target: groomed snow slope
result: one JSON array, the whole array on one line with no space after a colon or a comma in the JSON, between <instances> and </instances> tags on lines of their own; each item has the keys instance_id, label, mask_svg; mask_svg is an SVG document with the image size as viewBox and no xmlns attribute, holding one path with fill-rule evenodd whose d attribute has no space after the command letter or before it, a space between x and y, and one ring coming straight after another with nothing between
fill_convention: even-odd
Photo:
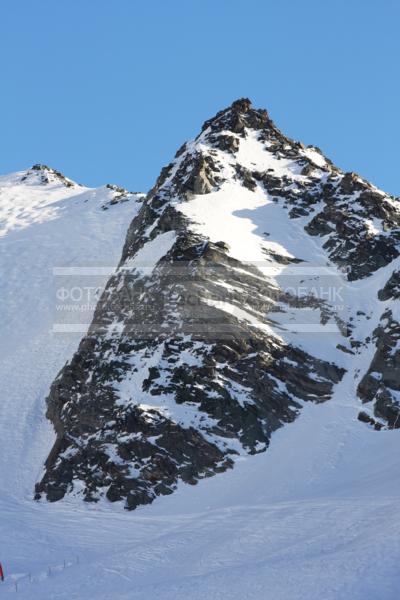
<instances>
[{"instance_id":1,"label":"groomed snow slope","mask_svg":"<svg viewBox=\"0 0 400 600\"><path fill-rule=\"evenodd\" d=\"M93 600L126 600L159 598L163 600L199 599L321 600L396 600L399 587L400 520L398 510L398 495L400 484L396 431L374 432L356 421L357 408L350 396L349 383L338 398L321 406L307 405L296 423L277 432L269 453L243 458L233 470L193 487L184 485L172 496L163 498L153 505L128 514L102 506L84 506L80 503L35 504L21 499L2 499L1 554L8 576L2 590L6 597L14 593L17 580L19 597L31 600Z\"/></svg>"}]
</instances>

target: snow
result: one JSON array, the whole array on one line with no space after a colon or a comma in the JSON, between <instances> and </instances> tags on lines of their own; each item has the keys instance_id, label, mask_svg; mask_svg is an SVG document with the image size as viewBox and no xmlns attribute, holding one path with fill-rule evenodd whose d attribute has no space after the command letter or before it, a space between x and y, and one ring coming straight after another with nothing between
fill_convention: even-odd
<instances>
[{"instance_id":1,"label":"snow","mask_svg":"<svg viewBox=\"0 0 400 600\"><path fill-rule=\"evenodd\" d=\"M319 167L325 167L327 166L327 162L323 155L314 148L313 147L309 147L303 150L303 154L308 158L316 165Z\"/></svg>"},{"instance_id":2,"label":"snow","mask_svg":"<svg viewBox=\"0 0 400 600\"><path fill-rule=\"evenodd\" d=\"M378 235L382 233L383 233L382 220L380 220L376 218L372 219L365 219L365 224L369 233L373 235Z\"/></svg>"},{"instance_id":3,"label":"snow","mask_svg":"<svg viewBox=\"0 0 400 600\"><path fill-rule=\"evenodd\" d=\"M250 170L258 170L262 172L272 169L277 176L289 175L294 178L300 175L302 167L294 160L282 158L278 159L273 152L268 151L259 141L257 132L248 132L246 138L240 140L240 146L236 157L238 162L243 166Z\"/></svg>"},{"instance_id":4,"label":"snow","mask_svg":"<svg viewBox=\"0 0 400 600\"><path fill-rule=\"evenodd\" d=\"M257 209L265 204L265 197L261 192L258 194L244 189L239 185L227 182L219 191L195 197L190 201L179 204L177 208L194 222L193 228L199 232L209 237L213 242L222 241L226 242L230 248L230 253L234 258L238 258L243 261L259 261L265 264L265 255L262 249L262 238L253 234L255 227L251 219L234 214L247 206L249 211Z\"/></svg>"}]
</instances>

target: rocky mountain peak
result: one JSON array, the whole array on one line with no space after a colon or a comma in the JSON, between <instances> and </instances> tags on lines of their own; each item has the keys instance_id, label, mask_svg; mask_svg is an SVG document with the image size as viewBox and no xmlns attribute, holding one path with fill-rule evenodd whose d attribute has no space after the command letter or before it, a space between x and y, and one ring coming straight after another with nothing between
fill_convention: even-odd
<instances>
[{"instance_id":1,"label":"rocky mountain peak","mask_svg":"<svg viewBox=\"0 0 400 600\"><path fill-rule=\"evenodd\" d=\"M205 123L200 133L194 140L183 145L176 154L174 161L164 168L150 195L152 208L163 211L167 202L185 201L197 194L206 194L221 188L227 182L237 179L246 188L256 193L265 193L286 207L290 218L304 218L304 229L311 235L322 239L331 260L346 272L350 280L357 279L374 271L398 256L400 239L400 202L376 188L355 173L343 173L315 146L306 146L289 138L280 131L269 117L267 111L253 108L249 99L239 99Z\"/></svg>"},{"instance_id":2,"label":"rocky mountain peak","mask_svg":"<svg viewBox=\"0 0 400 600\"><path fill-rule=\"evenodd\" d=\"M242 98L235 101L227 108L218 112L213 118L208 120L203 124L202 131L209 129L214 133L223 130L240 135L244 134L246 127L252 129L265 129L269 127L274 128L274 124L270 119L266 110L253 108L251 101L246 98Z\"/></svg>"},{"instance_id":3,"label":"rocky mountain peak","mask_svg":"<svg viewBox=\"0 0 400 600\"><path fill-rule=\"evenodd\" d=\"M235 100L231 105L230 110L239 112L240 113L247 113L252 107L252 103L250 99L246 98L240 98L242 99Z\"/></svg>"},{"instance_id":4,"label":"rocky mountain peak","mask_svg":"<svg viewBox=\"0 0 400 600\"><path fill-rule=\"evenodd\" d=\"M328 402L347 375L364 401L375 403L375 415L383 426L397 427L400 407L386 361L397 352L398 331L395 313L380 327L372 326L369 305L359 311L358 287L351 282L371 277L372 303L379 303L380 269L389 268L400 252L400 210L397 202L353 173L344 174L316 149L291 140L281 133L264 110L254 109L248 99L240 99L205 123L199 136L181 146L172 162L164 168L127 233L121 261L99 301L92 324L79 349L54 382L48 400L48 416L53 423L58 437L47 461L45 475L36 487L36 497L55 501L72 492L87 501L121 500L129 510L175 490L180 481L192 484L232 467L238 454L266 451L275 430L295 420L306 402ZM371 344L375 344L377 354L363 381L350 358L366 349L371 363ZM339 288L350 296L336 303L325 295ZM388 284L386 297L391 298L397 282ZM379 368L381 375L377 386L374 377ZM321 330L326 337L312 336Z\"/></svg>"}]
</instances>

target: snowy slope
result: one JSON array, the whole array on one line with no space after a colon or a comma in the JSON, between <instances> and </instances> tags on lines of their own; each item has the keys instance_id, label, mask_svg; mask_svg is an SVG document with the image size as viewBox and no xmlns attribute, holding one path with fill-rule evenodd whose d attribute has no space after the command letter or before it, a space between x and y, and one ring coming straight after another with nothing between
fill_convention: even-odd
<instances>
[{"instance_id":1,"label":"snowy slope","mask_svg":"<svg viewBox=\"0 0 400 600\"><path fill-rule=\"evenodd\" d=\"M319 406L309 405L296 422L277 433L269 452L253 457L243 458L233 470L193 487L183 486L174 494L128 515L102 507L71 504L2 503L1 552L9 577L3 586L10 594L15 593L14 581L18 581L18 597L34 600L91 600L94 596L104 600L148 599L179 600L186 598L287 600L396 600L400 583L398 570L400 522L397 509L400 484L396 431L375 432L356 421L358 407L353 395L341 395L340 399Z\"/></svg>"},{"instance_id":2,"label":"snowy slope","mask_svg":"<svg viewBox=\"0 0 400 600\"><path fill-rule=\"evenodd\" d=\"M0 266L2 277L0 289L1 300L0 325L2 340L0 347L0 377L2 393L2 403L0 417L0 436L1 440L0 467L3 494L20 497L32 497L32 488L54 437L53 430L44 417L45 409L44 399L56 374L75 350L92 317L93 311L90 307L86 310L79 331L65 334L57 333L55 326L61 322L57 311L57 287L64 287L68 278L68 290L74 286L73 277L56 277L55 270L60 268L98 266L106 268L104 274L95 278L96 285L103 286L119 259L126 228L138 209L140 196L125 193L124 202L109 204L122 194L111 187L92 189L77 185L51 169L39 166L28 171L0 177ZM79 273L75 277L76 286L89 283Z\"/></svg>"}]
</instances>

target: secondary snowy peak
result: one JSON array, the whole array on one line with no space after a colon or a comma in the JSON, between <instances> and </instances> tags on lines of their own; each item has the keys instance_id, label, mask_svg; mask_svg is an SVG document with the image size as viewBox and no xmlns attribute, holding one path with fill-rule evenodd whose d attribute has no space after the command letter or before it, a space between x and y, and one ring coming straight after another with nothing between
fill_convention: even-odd
<instances>
[{"instance_id":1,"label":"secondary snowy peak","mask_svg":"<svg viewBox=\"0 0 400 600\"><path fill-rule=\"evenodd\" d=\"M21 178L21 182L32 185L42 184L43 185L57 185L61 184L68 188L80 185L66 177L59 171L43 164L34 164Z\"/></svg>"},{"instance_id":2,"label":"secondary snowy peak","mask_svg":"<svg viewBox=\"0 0 400 600\"><path fill-rule=\"evenodd\" d=\"M193 484L233 465L238 454L264 452L275 430L295 419L305 402L327 402L340 386L352 386L353 395L379 347L375 332L383 311L396 309L392 298L383 305L377 294L392 287L394 268L399 268L399 202L354 174L341 172L314 147L307 147L282 135L264 110L255 110L247 99L240 100L205 123L198 137L182 146L171 163L165 167L129 228L118 271L112 276L98 304L91 327L73 358L54 381L48 400L48 413L58 437L47 461L45 475L36 487L36 497L55 501L70 493L89 501L122 500L129 509L152 501L159 495L173 492L180 480ZM380 419L379 426L397 427L398 401L382 377L384 391L391 395L384 408L371 389L366 404L368 423Z\"/></svg>"},{"instance_id":3,"label":"secondary snowy peak","mask_svg":"<svg viewBox=\"0 0 400 600\"><path fill-rule=\"evenodd\" d=\"M74 212L79 212L79 206L88 204L95 210L105 210L116 204L128 201L139 202L144 198L144 194L130 192L120 187L109 184L96 188L85 187L74 182L63 175L59 172L44 165L34 165L31 169L6 175L0 177L0 238L12 232L62 217L65 210L71 208Z\"/></svg>"},{"instance_id":4,"label":"secondary snowy peak","mask_svg":"<svg viewBox=\"0 0 400 600\"><path fill-rule=\"evenodd\" d=\"M95 289L102 289L119 261L128 225L141 206L141 195L125 193L123 202L118 200L122 192L103 186L94 190L76 185L67 185L55 178L51 183L34 181L40 170L31 170L0 176L0 247L1 297L0 328L2 339L0 350L0 377L2 393L0 417L0 471L2 475L2 489L0 500L15 502L15 497L26 498L36 481L49 448L54 441L54 433L43 417L45 410L44 398L56 375L77 348L80 340L90 324L96 302ZM71 290L82 294L81 300L72 294Z\"/></svg>"}]
</instances>

